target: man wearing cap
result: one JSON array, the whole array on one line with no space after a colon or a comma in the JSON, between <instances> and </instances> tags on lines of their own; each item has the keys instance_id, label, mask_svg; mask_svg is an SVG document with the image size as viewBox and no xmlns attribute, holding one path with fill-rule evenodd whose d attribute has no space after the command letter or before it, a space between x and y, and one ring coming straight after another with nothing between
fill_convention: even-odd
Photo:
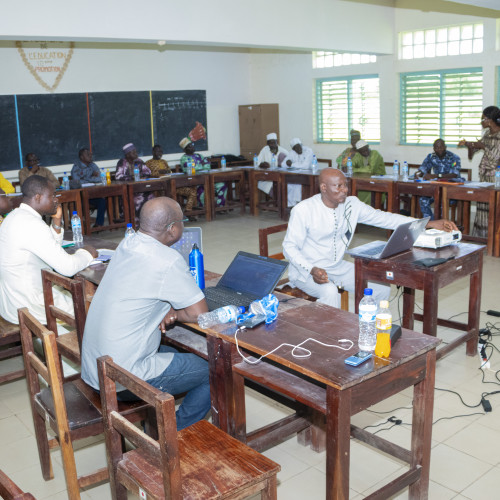
<instances>
[{"instance_id":1,"label":"man wearing cap","mask_svg":"<svg viewBox=\"0 0 500 500\"><path fill-rule=\"evenodd\" d=\"M360 139L360 132L351 128L350 137L351 147L346 148L337 158L336 161L338 168L346 167L348 157L354 158L353 157L356 153L356 144Z\"/></svg>"},{"instance_id":2,"label":"man wearing cap","mask_svg":"<svg viewBox=\"0 0 500 500\"><path fill-rule=\"evenodd\" d=\"M124 158L120 159L117 164L115 176L116 180L134 181L134 169L138 167L141 178L146 178L150 176L151 172L142 159L138 158L136 148L133 143L128 143L123 148ZM143 204L148 200L155 196L151 193L136 193L134 196L134 203L136 215L138 215Z\"/></svg>"},{"instance_id":3,"label":"man wearing cap","mask_svg":"<svg viewBox=\"0 0 500 500\"><path fill-rule=\"evenodd\" d=\"M179 146L183 149L185 154L181 157L180 162L181 167L184 173L191 174L192 165L194 164L195 171L198 172L210 171L211 167L210 161L206 159L200 154L195 152L195 145L189 138L185 137L180 141ZM215 190L216 206L225 206L226 202L227 186L225 183L215 183ZM197 196L199 205L204 206L204 187L201 185L197 187Z\"/></svg>"},{"instance_id":4,"label":"man wearing cap","mask_svg":"<svg viewBox=\"0 0 500 500\"><path fill-rule=\"evenodd\" d=\"M361 139L355 143L357 151L352 160L353 173L364 173L372 175L385 175L386 173L384 162L382 157L376 150L371 150L367 142ZM371 193L367 191L358 191L358 198L365 203L371 205Z\"/></svg>"},{"instance_id":5,"label":"man wearing cap","mask_svg":"<svg viewBox=\"0 0 500 500\"><path fill-rule=\"evenodd\" d=\"M276 165L280 167L283 161L288 154L288 151L278 145L276 133L271 133L266 136L267 144L260 152L258 158L258 164L260 168L270 168L273 155L276 157ZM271 181L258 181L258 188L269 195L271 191L273 184Z\"/></svg>"},{"instance_id":6,"label":"man wearing cap","mask_svg":"<svg viewBox=\"0 0 500 500\"><path fill-rule=\"evenodd\" d=\"M25 157L25 165L19 172L19 180L21 187L27 178L33 175L38 175L46 178L51 181L56 188L60 184L55 176L49 168L43 167L39 165L39 160L36 154L32 153L28 153Z\"/></svg>"},{"instance_id":7,"label":"man wearing cap","mask_svg":"<svg viewBox=\"0 0 500 500\"><path fill-rule=\"evenodd\" d=\"M313 152L311 148L304 146L299 138L293 138L290 142L291 151L287 155L283 161L282 166L295 169L306 170L311 169L313 157ZM288 184L287 190L288 206L289 207L295 206L302 198L302 185L298 184Z\"/></svg>"}]
</instances>

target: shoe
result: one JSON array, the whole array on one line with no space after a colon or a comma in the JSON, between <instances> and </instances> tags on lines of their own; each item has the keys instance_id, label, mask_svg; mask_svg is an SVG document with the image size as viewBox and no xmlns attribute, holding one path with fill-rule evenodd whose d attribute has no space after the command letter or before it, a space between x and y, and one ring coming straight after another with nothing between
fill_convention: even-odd
<instances>
[{"instance_id":1,"label":"shoe","mask_svg":"<svg viewBox=\"0 0 500 500\"><path fill-rule=\"evenodd\" d=\"M122 217L114 219L114 223L124 223L124 218L120 218Z\"/></svg>"}]
</instances>

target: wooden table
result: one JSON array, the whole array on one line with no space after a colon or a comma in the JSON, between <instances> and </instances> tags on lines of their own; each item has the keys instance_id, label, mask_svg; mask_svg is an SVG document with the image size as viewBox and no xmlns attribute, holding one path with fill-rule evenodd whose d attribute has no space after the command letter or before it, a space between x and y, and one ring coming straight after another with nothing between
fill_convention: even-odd
<instances>
[{"instance_id":1,"label":"wooden table","mask_svg":"<svg viewBox=\"0 0 500 500\"><path fill-rule=\"evenodd\" d=\"M311 337L329 344L337 344L342 337L352 340L355 345L348 352L310 342L306 346L312 353L311 357L299 359L292 357L290 347L281 348L259 364L251 365L241 360L236 350L234 324L218 325L207 331L211 385L213 422L225 431L259 450L270 447L275 440L284 440L286 427L291 432L301 432L302 444L308 444L313 438L307 421L312 418L321 427L320 419L316 415L326 417L326 441L327 499L345 499L349 497L350 435L408 463L410 469L374 493L374 498L387 498L409 485L411 498L427 498L428 491L432 424L434 379L437 339L404 329L402 337L394 347L388 360L374 358L359 367L348 367L343 360L357 351L358 319L356 315L318 303L309 303L301 307L290 308L279 315L275 323L238 334L239 345L246 355L261 355L267 353L285 341L295 345ZM351 416L411 386L414 386L411 450L407 450L366 431L351 425ZM296 419L289 418L247 434L245 413L244 380L253 380L270 389L293 399L309 408L311 413L304 413Z\"/></svg>"},{"instance_id":2,"label":"wooden table","mask_svg":"<svg viewBox=\"0 0 500 500\"><path fill-rule=\"evenodd\" d=\"M204 206L195 211L190 212L186 212L186 215L195 215L204 214L207 222L212 220L212 194L210 182L210 175L207 173L198 173L194 175L183 174L181 175L172 175L170 178L170 193L176 193L177 188L186 187L196 187L202 185L204 189Z\"/></svg>"},{"instance_id":3,"label":"wooden table","mask_svg":"<svg viewBox=\"0 0 500 500\"><path fill-rule=\"evenodd\" d=\"M481 296L482 270L484 246L466 243L460 243L436 250L415 247L411 250L383 260L370 260L355 256L355 312L358 313L358 306L368 281L375 281L390 285L400 285L404 287L403 300L403 327L413 329L415 319L423 322L423 333L436 337L438 325L463 331L456 339L441 348L438 352L438 359L462 343L466 341L466 353L470 356L477 355ZM468 275L470 279L468 317L467 323L438 318L438 289ZM454 257L453 259L435 267L416 266L413 261L429 257L446 258ZM414 313L415 289L424 291L423 315Z\"/></svg>"},{"instance_id":4,"label":"wooden table","mask_svg":"<svg viewBox=\"0 0 500 500\"><path fill-rule=\"evenodd\" d=\"M211 170L209 177L210 177L211 204L212 218L215 218L217 212L239 208L242 216L245 212L245 172L243 169L233 168L227 168L225 169ZM216 206L215 183L224 182L228 184L228 187L225 205ZM233 184L235 184L234 188L236 196L233 196Z\"/></svg>"},{"instance_id":5,"label":"wooden table","mask_svg":"<svg viewBox=\"0 0 500 500\"><path fill-rule=\"evenodd\" d=\"M282 207L282 178L281 171L279 170L262 169L258 168L249 171L249 186L250 208L250 213L257 216L259 212L259 208L274 211L281 213ZM258 182L261 181L268 181L273 182L273 189L272 193L276 203L271 206L259 203L259 195Z\"/></svg>"},{"instance_id":6,"label":"wooden table","mask_svg":"<svg viewBox=\"0 0 500 500\"><path fill-rule=\"evenodd\" d=\"M393 209L395 213L400 213L400 198L404 195L411 195L411 204L410 215L413 217L417 217L418 209L417 203L420 196L435 198L434 199L434 209L435 219L441 219L441 187L438 183L422 182L409 181L407 182L399 181L394 183L394 198Z\"/></svg>"},{"instance_id":7,"label":"wooden table","mask_svg":"<svg viewBox=\"0 0 500 500\"><path fill-rule=\"evenodd\" d=\"M382 194L387 193L387 212L393 212L394 208L394 193L395 189L394 186L395 182L391 179L387 178L381 179L373 178L369 175L359 174L354 174L351 180L351 192L353 196L357 196L358 191L369 191L375 194L375 202L371 204L377 209L382 209Z\"/></svg>"}]
</instances>

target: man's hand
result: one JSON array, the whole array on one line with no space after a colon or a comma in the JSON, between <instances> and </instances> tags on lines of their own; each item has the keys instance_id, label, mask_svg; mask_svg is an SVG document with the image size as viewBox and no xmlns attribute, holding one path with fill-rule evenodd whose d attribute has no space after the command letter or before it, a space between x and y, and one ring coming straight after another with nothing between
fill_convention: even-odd
<instances>
[{"instance_id":1,"label":"man's hand","mask_svg":"<svg viewBox=\"0 0 500 500\"><path fill-rule=\"evenodd\" d=\"M259 168L267 169L270 168L270 164L267 162L262 162L259 166Z\"/></svg>"},{"instance_id":2,"label":"man's hand","mask_svg":"<svg viewBox=\"0 0 500 500\"><path fill-rule=\"evenodd\" d=\"M96 249L93 246L89 245L83 245L81 248L87 251L91 254L94 259L98 257L98 253Z\"/></svg>"},{"instance_id":3,"label":"man's hand","mask_svg":"<svg viewBox=\"0 0 500 500\"><path fill-rule=\"evenodd\" d=\"M423 175L423 179L426 180L431 180L437 177L435 175L430 173L427 173Z\"/></svg>"},{"instance_id":4,"label":"man's hand","mask_svg":"<svg viewBox=\"0 0 500 500\"><path fill-rule=\"evenodd\" d=\"M292 166L292 162L291 160L287 160L286 163L287 166L290 167Z\"/></svg>"},{"instance_id":5,"label":"man's hand","mask_svg":"<svg viewBox=\"0 0 500 500\"><path fill-rule=\"evenodd\" d=\"M171 325L175 323L177 319L177 313L174 309L170 309L166 316L164 317L159 326L161 332L164 333L166 332L166 328Z\"/></svg>"},{"instance_id":6,"label":"man's hand","mask_svg":"<svg viewBox=\"0 0 500 500\"><path fill-rule=\"evenodd\" d=\"M100 177L100 173L96 171L93 171L92 173L92 177Z\"/></svg>"},{"instance_id":7,"label":"man's hand","mask_svg":"<svg viewBox=\"0 0 500 500\"><path fill-rule=\"evenodd\" d=\"M434 228L433 229L443 230L447 232L450 232L454 230L458 230L458 229L454 222L444 219L440 219L442 220L437 220L431 221L430 220L426 227L428 229Z\"/></svg>"},{"instance_id":8,"label":"man's hand","mask_svg":"<svg viewBox=\"0 0 500 500\"><path fill-rule=\"evenodd\" d=\"M53 215L52 216L52 220L57 224L55 225L60 225L62 218L63 213L62 211L62 207L59 203L55 214Z\"/></svg>"},{"instance_id":9,"label":"man's hand","mask_svg":"<svg viewBox=\"0 0 500 500\"><path fill-rule=\"evenodd\" d=\"M327 272L323 269L317 267L313 267L310 272L312 276L315 283L320 284L325 284L329 282L329 280Z\"/></svg>"}]
</instances>

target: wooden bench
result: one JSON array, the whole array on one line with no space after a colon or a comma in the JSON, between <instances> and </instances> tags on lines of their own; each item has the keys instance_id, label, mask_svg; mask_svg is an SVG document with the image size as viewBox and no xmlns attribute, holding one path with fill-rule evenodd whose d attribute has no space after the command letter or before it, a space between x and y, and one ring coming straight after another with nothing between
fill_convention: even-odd
<instances>
[{"instance_id":1,"label":"wooden bench","mask_svg":"<svg viewBox=\"0 0 500 500\"><path fill-rule=\"evenodd\" d=\"M0 360L8 359L13 357L22 356L22 348L20 344L20 330L19 325L12 324L4 319L0 315ZM25 377L25 369L7 372L0 375L0 384L16 380Z\"/></svg>"}]
</instances>

